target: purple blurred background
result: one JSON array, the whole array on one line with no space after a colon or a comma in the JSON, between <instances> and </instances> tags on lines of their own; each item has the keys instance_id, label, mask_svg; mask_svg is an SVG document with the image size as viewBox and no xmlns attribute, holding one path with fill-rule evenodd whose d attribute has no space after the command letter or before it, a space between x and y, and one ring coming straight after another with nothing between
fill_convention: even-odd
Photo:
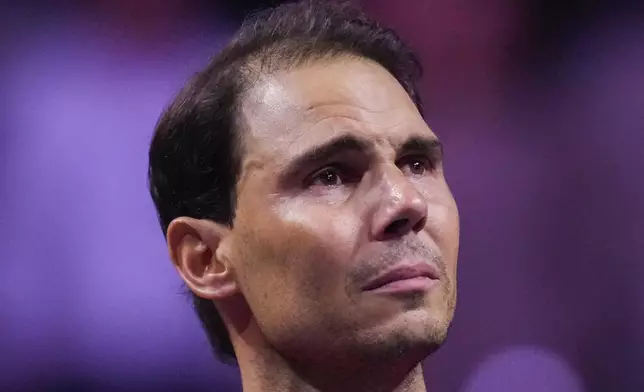
<instances>
[{"instance_id":1,"label":"purple blurred background","mask_svg":"<svg viewBox=\"0 0 644 392\"><path fill-rule=\"evenodd\" d=\"M446 171L463 216L459 306L448 343L425 364L429 392L644 391L644 155L644 10L641 1L469 0L364 0L366 11L396 28L420 53L427 72L422 86L430 125L444 140L447 154ZM193 72L197 71L227 41L247 10L271 1L94 0L90 1L27 1L0 5L0 356L0 391L240 391L237 369L216 363L172 267L146 186L147 146L160 111Z\"/></svg>"}]
</instances>

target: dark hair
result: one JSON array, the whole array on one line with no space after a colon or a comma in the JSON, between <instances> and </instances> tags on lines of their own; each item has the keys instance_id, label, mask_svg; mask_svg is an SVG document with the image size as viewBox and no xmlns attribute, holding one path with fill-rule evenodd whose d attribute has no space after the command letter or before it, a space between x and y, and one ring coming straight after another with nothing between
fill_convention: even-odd
<instances>
[{"instance_id":1,"label":"dark hair","mask_svg":"<svg viewBox=\"0 0 644 392\"><path fill-rule=\"evenodd\" d=\"M393 30L382 27L345 2L318 2L312 0L285 4L258 13L247 19L228 46L212 59L206 68L193 77L164 112L157 125L150 148L148 178L150 191L164 234L173 219L184 216L215 221L233 227L236 200L235 187L240 169L240 162L244 152L239 137L241 131L236 121L238 108L245 92L259 75L290 68L318 59L349 55L366 58L376 62L389 71L405 89L422 114L421 103L416 84L422 71L415 54L407 48ZM193 294L193 304L217 356L224 361L235 361L235 355L226 327L211 300L203 299Z\"/></svg>"}]
</instances>

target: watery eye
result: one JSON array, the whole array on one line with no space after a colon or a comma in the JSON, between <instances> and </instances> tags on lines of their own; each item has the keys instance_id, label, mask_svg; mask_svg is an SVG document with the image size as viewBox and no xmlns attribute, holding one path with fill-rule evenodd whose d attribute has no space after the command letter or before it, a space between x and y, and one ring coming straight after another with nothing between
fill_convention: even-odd
<instances>
[{"instance_id":1,"label":"watery eye","mask_svg":"<svg viewBox=\"0 0 644 392\"><path fill-rule=\"evenodd\" d=\"M403 171L407 171L413 175L424 175L428 171L432 169L431 164L427 158L421 157L409 157L402 162L402 167Z\"/></svg>"},{"instance_id":2,"label":"watery eye","mask_svg":"<svg viewBox=\"0 0 644 392\"><path fill-rule=\"evenodd\" d=\"M336 186L341 184L342 180L340 175L336 169L330 168L326 168L319 172L313 176L311 181L311 185L326 186Z\"/></svg>"},{"instance_id":3,"label":"watery eye","mask_svg":"<svg viewBox=\"0 0 644 392\"><path fill-rule=\"evenodd\" d=\"M424 163L419 160L415 160L411 162L409 166L412 173L415 174L421 175L425 173L426 167Z\"/></svg>"}]
</instances>

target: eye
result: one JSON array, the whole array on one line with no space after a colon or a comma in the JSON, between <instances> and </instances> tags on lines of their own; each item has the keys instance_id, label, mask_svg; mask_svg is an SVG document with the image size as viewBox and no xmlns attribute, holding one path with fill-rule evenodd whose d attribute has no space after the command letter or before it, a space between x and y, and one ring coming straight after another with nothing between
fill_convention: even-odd
<instances>
[{"instance_id":1,"label":"eye","mask_svg":"<svg viewBox=\"0 0 644 392\"><path fill-rule=\"evenodd\" d=\"M337 186L343 184L342 175L339 169L334 167L327 167L313 174L308 182L309 186Z\"/></svg>"},{"instance_id":2,"label":"eye","mask_svg":"<svg viewBox=\"0 0 644 392\"><path fill-rule=\"evenodd\" d=\"M427 157L421 156L411 156L403 158L400 162L400 167L403 172L418 176L422 176L433 169L433 165Z\"/></svg>"}]
</instances>

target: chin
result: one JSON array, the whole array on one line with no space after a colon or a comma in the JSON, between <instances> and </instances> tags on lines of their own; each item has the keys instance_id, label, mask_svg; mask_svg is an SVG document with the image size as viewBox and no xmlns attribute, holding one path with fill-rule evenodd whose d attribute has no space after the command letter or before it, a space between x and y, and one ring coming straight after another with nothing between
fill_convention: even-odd
<instances>
[{"instance_id":1,"label":"chin","mask_svg":"<svg viewBox=\"0 0 644 392\"><path fill-rule=\"evenodd\" d=\"M381 358L397 359L403 356L415 363L422 360L440 348L446 340L451 319L450 315L442 312L430 311L426 309L417 309L413 311L408 311L381 327L379 331L373 331L372 337L379 336L371 341L372 349L379 352Z\"/></svg>"},{"instance_id":2,"label":"chin","mask_svg":"<svg viewBox=\"0 0 644 392\"><path fill-rule=\"evenodd\" d=\"M410 312L402 317L398 326L398 330L404 339L409 341L412 345L416 343L421 346L427 347L430 353L438 349L444 343L447 338L449 328L452 318L452 313L446 310L430 309L419 310Z\"/></svg>"}]
</instances>

